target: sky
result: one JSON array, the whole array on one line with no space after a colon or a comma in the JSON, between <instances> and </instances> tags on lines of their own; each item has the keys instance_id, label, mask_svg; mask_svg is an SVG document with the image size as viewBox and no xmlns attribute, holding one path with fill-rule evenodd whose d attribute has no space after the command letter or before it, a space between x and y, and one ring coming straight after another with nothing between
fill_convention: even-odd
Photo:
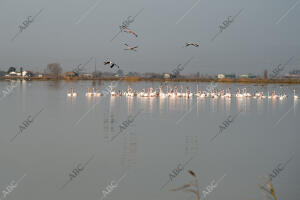
<instances>
[{"instance_id":1,"label":"sky","mask_svg":"<svg viewBox=\"0 0 300 200\"><path fill-rule=\"evenodd\" d=\"M110 59L121 67L124 72L136 71L141 73L146 72L170 73L179 64L183 64L193 56L192 60L181 73L185 74L196 73L213 75L219 73L232 73L243 74L247 73L262 74L265 69L272 71L276 65L285 63L290 57L295 56L286 68L284 73L296 69L300 69L300 28L299 24L300 14L300 0L254 0L250 1L242 0L187 0L183 1L175 0L50 0L0 0L0 70L6 70L11 66L42 72L49 63L58 62L63 67L63 71L70 71L78 65L86 63L91 57L96 57L98 71L109 71L103 62ZM138 35L137 39L129 33L122 32L112 42L111 39L120 31L119 26L130 16L136 15L142 9L142 11L128 27ZM236 15L243 8L239 16L212 41L211 40L220 30L219 26L230 16ZM42 9L41 13L12 41L13 37L19 32L19 26L30 16L36 15ZM130 46L138 46L137 52L123 50L125 42ZM197 42L199 47L184 47L186 42ZM94 72L94 62L89 62L86 72Z\"/></svg>"}]
</instances>

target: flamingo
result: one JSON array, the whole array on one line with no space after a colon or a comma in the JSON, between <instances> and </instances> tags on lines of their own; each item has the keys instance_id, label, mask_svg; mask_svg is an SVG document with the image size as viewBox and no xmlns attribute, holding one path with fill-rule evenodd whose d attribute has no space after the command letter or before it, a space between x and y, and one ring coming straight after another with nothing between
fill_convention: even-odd
<instances>
[{"instance_id":1,"label":"flamingo","mask_svg":"<svg viewBox=\"0 0 300 200\"><path fill-rule=\"evenodd\" d=\"M111 96L117 96L117 91L116 93L115 88L113 88L111 92Z\"/></svg>"},{"instance_id":2,"label":"flamingo","mask_svg":"<svg viewBox=\"0 0 300 200\"><path fill-rule=\"evenodd\" d=\"M261 97L261 93L256 91L255 96L257 97Z\"/></svg>"},{"instance_id":3,"label":"flamingo","mask_svg":"<svg viewBox=\"0 0 300 200\"><path fill-rule=\"evenodd\" d=\"M199 97L200 97L202 92L201 93L201 89L200 92L197 88L197 91L196 96Z\"/></svg>"},{"instance_id":4,"label":"flamingo","mask_svg":"<svg viewBox=\"0 0 300 200\"><path fill-rule=\"evenodd\" d=\"M250 97L253 96L249 93L247 93L247 89L245 87L244 90L244 96L246 97Z\"/></svg>"},{"instance_id":5,"label":"flamingo","mask_svg":"<svg viewBox=\"0 0 300 200\"><path fill-rule=\"evenodd\" d=\"M119 96L123 96L121 95L123 94L121 90L119 90L118 93Z\"/></svg>"},{"instance_id":6,"label":"flamingo","mask_svg":"<svg viewBox=\"0 0 300 200\"><path fill-rule=\"evenodd\" d=\"M284 100L282 99L284 98L281 94L279 98L280 100Z\"/></svg>"},{"instance_id":7,"label":"flamingo","mask_svg":"<svg viewBox=\"0 0 300 200\"><path fill-rule=\"evenodd\" d=\"M135 37L139 37L138 36L135 32L131 31L127 26L124 30L126 31L124 32L127 32L135 36Z\"/></svg>"},{"instance_id":8,"label":"flamingo","mask_svg":"<svg viewBox=\"0 0 300 200\"><path fill-rule=\"evenodd\" d=\"M159 91L159 95L162 99L163 98L167 97L167 94L163 92L162 87L163 86L160 86Z\"/></svg>"},{"instance_id":9,"label":"flamingo","mask_svg":"<svg viewBox=\"0 0 300 200\"><path fill-rule=\"evenodd\" d=\"M196 43L191 42L187 42L185 46L186 47L191 46L198 47L200 46Z\"/></svg>"},{"instance_id":10,"label":"flamingo","mask_svg":"<svg viewBox=\"0 0 300 200\"><path fill-rule=\"evenodd\" d=\"M232 94L231 96L230 89L228 89L227 88L226 93L224 96L228 98L231 98Z\"/></svg>"},{"instance_id":11,"label":"flamingo","mask_svg":"<svg viewBox=\"0 0 300 200\"><path fill-rule=\"evenodd\" d=\"M75 93L74 90L75 89L71 88L71 92L66 94L68 95L66 96L69 96L76 97L77 95L76 91Z\"/></svg>"},{"instance_id":12,"label":"flamingo","mask_svg":"<svg viewBox=\"0 0 300 200\"><path fill-rule=\"evenodd\" d=\"M185 97L189 98L193 96L193 95L192 91L191 93L188 87L186 89Z\"/></svg>"},{"instance_id":13,"label":"flamingo","mask_svg":"<svg viewBox=\"0 0 300 200\"><path fill-rule=\"evenodd\" d=\"M142 90L139 94L140 97L144 97L145 93L145 89L142 89Z\"/></svg>"},{"instance_id":14,"label":"flamingo","mask_svg":"<svg viewBox=\"0 0 300 200\"><path fill-rule=\"evenodd\" d=\"M240 97L239 98L244 96L244 95L240 93L240 89L238 88L237 90L236 97Z\"/></svg>"},{"instance_id":15,"label":"flamingo","mask_svg":"<svg viewBox=\"0 0 300 200\"><path fill-rule=\"evenodd\" d=\"M279 98L278 94L277 96L274 89L274 91L272 93L272 99L274 99Z\"/></svg>"},{"instance_id":16,"label":"flamingo","mask_svg":"<svg viewBox=\"0 0 300 200\"><path fill-rule=\"evenodd\" d=\"M183 86L181 86L181 88L180 92L177 92L177 88L175 85L175 93L176 97L183 97L184 95L182 91L183 90Z\"/></svg>"},{"instance_id":17,"label":"flamingo","mask_svg":"<svg viewBox=\"0 0 300 200\"><path fill-rule=\"evenodd\" d=\"M148 96L151 97L156 97L157 95L156 91L153 92L153 88L151 86L148 90Z\"/></svg>"},{"instance_id":18,"label":"flamingo","mask_svg":"<svg viewBox=\"0 0 300 200\"><path fill-rule=\"evenodd\" d=\"M112 67L117 66L119 69L119 66L111 61L107 61L103 63L105 64L103 65L108 65L109 63L110 67L110 68L114 68Z\"/></svg>"},{"instance_id":19,"label":"flamingo","mask_svg":"<svg viewBox=\"0 0 300 200\"><path fill-rule=\"evenodd\" d=\"M129 45L125 43L124 45L127 47L123 50L128 50L135 51L136 53L136 48L138 48L138 46L133 47L129 47Z\"/></svg>"},{"instance_id":20,"label":"flamingo","mask_svg":"<svg viewBox=\"0 0 300 200\"><path fill-rule=\"evenodd\" d=\"M269 96L269 90L268 93L268 99L271 99L272 97L273 96Z\"/></svg>"}]
</instances>

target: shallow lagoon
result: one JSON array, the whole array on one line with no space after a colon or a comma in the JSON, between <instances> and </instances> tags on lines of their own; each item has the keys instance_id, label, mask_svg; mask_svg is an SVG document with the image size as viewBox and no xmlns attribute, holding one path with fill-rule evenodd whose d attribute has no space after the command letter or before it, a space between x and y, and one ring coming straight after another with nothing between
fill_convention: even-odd
<instances>
[{"instance_id":1,"label":"shallow lagoon","mask_svg":"<svg viewBox=\"0 0 300 200\"><path fill-rule=\"evenodd\" d=\"M101 199L103 190L112 182L127 174L112 192L107 195L107 199L141 199L150 200L157 199L172 200L191 199L191 194L183 192L174 192L168 190L184 185L193 179L187 170L192 169L198 177L201 191L214 180L226 175L214 190L205 198L226 200L239 199L263 199L262 192L256 185L264 182L263 176L267 176L280 163L286 162L293 155L295 156L273 181L277 199L296 199L300 194L300 183L298 179L299 159L299 104L291 97L294 87L299 97L300 89L299 85L267 85L218 84L217 88L231 88L232 93L238 88L247 87L251 92L262 91L266 94L270 91L285 92L288 96L286 100L254 99L215 99L209 98L199 99L195 97L188 99L121 97L86 97L87 88L95 87L102 91L110 82L97 81L59 82L45 81L23 82L14 87L12 92L0 101L1 143L0 157L1 161L0 186L1 192L13 181L27 174L7 198L25 199ZM29 127L12 142L9 140L18 132L18 126L29 116L38 113L43 107L44 109ZM58 189L69 179L69 175L79 163L84 163L94 155L93 159L85 167L62 191ZM112 141L109 140L120 130L120 125L131 115L135 115L140 109L144 109L127 129ZM210 139L219 132L219 126L230 115L234 115L243 110L234 121L211 142ZM189 160L193 156L195 156L174 179L161 190L161 186L167 182L173 169ZM139 90L149 87L159 88L160 83L144 82L131 83L130 87ZM77 98L67 97L67 90L73 87L78 93ZM128 84L121 81L116 87L126 91ZM184 88L188 86L195 92L197 83L184 83ZM9 82L0 81L1 92L8 87ZM205 89L210 83L199 83L199 88Z\"/></svg>"}]
</instances>

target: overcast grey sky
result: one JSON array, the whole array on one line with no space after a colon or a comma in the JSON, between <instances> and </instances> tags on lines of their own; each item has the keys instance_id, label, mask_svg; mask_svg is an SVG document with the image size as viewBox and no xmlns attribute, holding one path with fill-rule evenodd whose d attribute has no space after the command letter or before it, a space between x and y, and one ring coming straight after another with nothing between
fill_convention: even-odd
<instances>
[{"instance_id":1,"label":"overcast grey sky","mask_svg":"<svg viewBox=\"0 0 300 200\"><path fill-rule=\"evenodd\" d=\"M264 69L272 70L272 64L278 64L286 62L290 57L295 56L290 66L286 67L287 71L294 69L300 69L300 36L300 2L296 0L226 0L186 0L182 1L176 0L55 0L48 1L42 0L0 0L0 25L1 29L0 46L0 70L7 70L8 66L23 67L36 71L43 71L47 64L53 62L60 62L65 72L71 70L74 66L87 61L92 56L97 57L97 70L104 70L103 61L109 58L118 64L124 71L153 72L171 72L178 64L186 62L192 55L195 59L184 69L183 74L198 72L202 74L229 73L247 73L262 74ZM137 39L126 33L122 33L114 40L110 42L114 35L119 32L119 27L128 16L133 16L144 7L142 12L129 27L138 34ZM219 30L219 26L229 16L234 16L241 8L245 10L211 43L211 39ZM33 16L44 8L41 14L11 43L13 37L19 30L19 26L29 16ZM125 42L131 45L139 45L138 52L123 51ZM199 42L199 47L181 48L189 41ZM93 72L93 63L90 63L87 68Z\"/></svg>"}]
</instances>

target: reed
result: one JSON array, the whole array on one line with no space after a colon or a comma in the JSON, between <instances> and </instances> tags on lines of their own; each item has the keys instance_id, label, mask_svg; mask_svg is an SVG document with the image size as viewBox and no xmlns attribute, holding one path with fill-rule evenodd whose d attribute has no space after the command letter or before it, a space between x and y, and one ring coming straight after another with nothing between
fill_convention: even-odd
<instances>
[{"instance_id":1,"label":"reed","mask_svg":"<svg viewBox=\"0 0 300 200\"><path fill-rule=\"evenodd\" d=\"M191 170L188 171L191 176L193 176L194 180L191 181L191 182L180 187L179 188L171 189L171 191L181 191L193 193L195 196L196 194L197 200L200 200L199 188L198 179L195 173Z\"/></svg>"},{"instance_id":2,"label":"reed","mask_svg":"<svg viewBox=\"0 0 300 200\"><path fill-rule=\"evenodd\" d=\"M270 178L266 183L265 181L265 186L259 185L257 186L264 192L264 196L268 198L269 199L277 200L277 198L275 194L275 192L272 181ZM272 197L272 198L269 196L270 194Z\"/></svg>"}]
</instances>

